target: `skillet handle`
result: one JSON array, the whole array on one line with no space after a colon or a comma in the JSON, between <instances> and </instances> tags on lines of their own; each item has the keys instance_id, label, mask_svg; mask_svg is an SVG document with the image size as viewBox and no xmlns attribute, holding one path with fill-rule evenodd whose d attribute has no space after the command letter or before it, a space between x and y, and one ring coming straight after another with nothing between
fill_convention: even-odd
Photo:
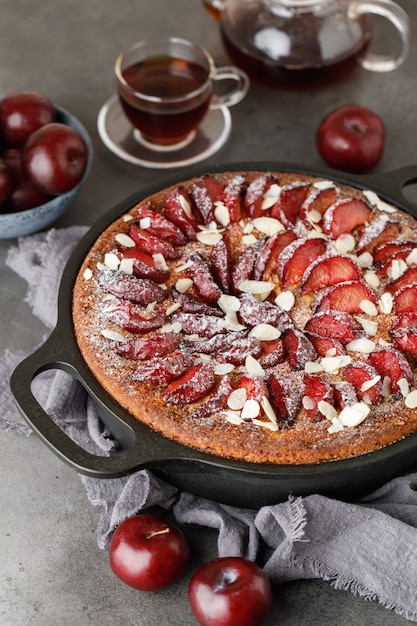
<instances>
[{"instance_id":1,"label":"skillet handle","mask_svg":"<svg viewBox=\"0 0 417 626\"><path fill-rule=\"evenodd\" d=\"M403 190L406 186L417 182L417 165L409 165L381 174L371 174L357 180L362 182L361 186L364 187L364 180L369 188L381 193L393 203L403 205L405 201L409 205L414 204L404 196Z\"/></svg>"},{"instance_id":2,"label":"skillet handle","mask_svg":"<svg viewBox=\"0 0 417 626\"><path fill-rule=\"evenodd\" d=\"M62 460L78 472L85 475L102 478L114 478L129 474L145 467L150 468L155 461L155 445L151 446L149 429L143 426L143 436L137 436L143 425L138 423L138 427L132 428L125 420L121 420L84 382L78 371L69 363L62 343L62 335L56 328L46 342L35 352L22 361L15 369L11 377L10 386L19 410L26 421L48 447ZM98 456L83 449L75 442L55 423L38 402L31 390L31 383L38 374L51 369L58 369L68 373L82 384L97 406L100 414L114 437L123 446L123 451L112 456ZM158 461L173 457L169 444L158 457Z\"/></svg>"}]
</instances>

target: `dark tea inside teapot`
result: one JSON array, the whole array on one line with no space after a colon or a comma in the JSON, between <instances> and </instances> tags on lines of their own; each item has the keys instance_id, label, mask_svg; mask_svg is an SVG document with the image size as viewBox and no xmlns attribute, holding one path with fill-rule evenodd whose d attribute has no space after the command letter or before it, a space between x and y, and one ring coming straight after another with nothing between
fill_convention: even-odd
<instances>
[{"instance_id":1,"label":"dark tea inside teapot","mask_svg":"<svg viewBox=\"0 0 417 626\"><path fill-rule=\"evenodd\" d=\"M374 71L389 71L399 66L407 56L409 44L409 19L401 8L389 0L373 0L365 2L356 0L204 0L204 4L219 21L225 49L236 64L246 70L253 79L278 87L306 88L325 84L339 79L359 65ZM374 55L369 52L372 36L369 15L371 11L389 20L396 30L399 39L398 52L395 56Z\"/></svg>"}]
</instances>

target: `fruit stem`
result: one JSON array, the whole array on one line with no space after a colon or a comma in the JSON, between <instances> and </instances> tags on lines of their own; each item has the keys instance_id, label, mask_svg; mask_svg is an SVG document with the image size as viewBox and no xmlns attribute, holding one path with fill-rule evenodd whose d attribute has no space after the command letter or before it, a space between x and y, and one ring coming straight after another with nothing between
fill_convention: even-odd
<instances>
[{"instance_id":1,"label":"fruit stem","mask_svg":"<svg viewBox=\"0 0 417 626\"><path fill-rule=\"evenodd\" d=\"M156 536L169 533L170 531L170 529L168 527L166 528L146 534L146 539L151 539Z\"/></svg>"}]
</instances>

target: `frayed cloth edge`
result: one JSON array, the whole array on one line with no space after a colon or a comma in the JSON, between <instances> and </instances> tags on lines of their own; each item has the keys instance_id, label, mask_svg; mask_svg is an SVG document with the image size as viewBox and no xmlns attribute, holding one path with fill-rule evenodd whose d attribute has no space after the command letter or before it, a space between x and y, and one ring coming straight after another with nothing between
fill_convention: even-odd
<instances>
[{"instance_id":1,"label":"frayed cloth edge","mask_svg":"<svg viewBox=\"0 0 417 626\"><path fill-rule=\"evenodd\" d=\"M357 581L349 578L333 570L320 561L312 558L294 554L291 558L291 563L298 567L301 565L307 564L309 568L316 576L316 578L320 578L329 583L336 590L350 591L354 595L356 595L368 601L377 602L386 609L391 610L400 616L412 622L417 622L417 611L410 610L395 602L391 601L387 598L381 596L376 592L368 588Z\"/></svg>"}]
</instances>

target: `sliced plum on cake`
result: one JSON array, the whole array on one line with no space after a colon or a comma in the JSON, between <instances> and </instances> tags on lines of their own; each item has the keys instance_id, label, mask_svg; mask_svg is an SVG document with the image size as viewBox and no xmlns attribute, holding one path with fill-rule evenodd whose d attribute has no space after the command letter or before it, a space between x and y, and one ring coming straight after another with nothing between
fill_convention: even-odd
<instances>
[{"instance_id":1,"label":"sliced plum on cake","mask_svg":"<svg viewBox=\"0 0 417 626\"><path fill-rule=\"evenodd\" d=\"M133 333L144 334L161 328L165 322L165 315L160 312L151 311L140 305L135 304L126 300L122 300L116 297L102 299L100 306L101 311L108 319L121 328Z\"/></svg>"},{"instance_id":2,"label":"sliced plum on cake","mask_svg":"<svg viewBox=\"0 0 417 626\"><path fill-rule=\"evenodd\" d=\"M175 380L169 383L164 392L164 396L167 401L176 404L191 404L199 400L208 394L212 390L216 383L216 379L213 368L209 363L202 362L192 366L183 374Z\"/></svg>"},{"instance_id":3,"label":"sliced plum on cake","mask_svg":"<svg viewBox=\"0 0 417 626\"><path fill-rule=\"evenodd\" d=\"M177 333L167 332L144 337L135 337L116 344L116 349L119 354L133 360L150 360L154 358L164 357L178 349L181 342L181 336Z\"/></svg>"},{"instance_id":4,"label":"sliced plum on cake","mask_svg":"<svg viewBox=\"0 0 417 626\"><path fill-rule=\"evenodd\" d=\"M369 354L368 359L371 364L382 377L384 388L390 393L394 395L400 392L401 381L404 380L408 385L412 383L413 379L413 373L410 365L405 356L397 350L389 348L376 350Z\"/></svg>"},{"instance_id":5,"label":"sliced plum on cake","mask_svg":"<svg viewBox=\"0 0 417 626\"><path fill-rule=\"evenodd\" d=\"M269 391L270 402L275 412L278 421L285 426L290 426L295 420L299 412L302 405L302 397L304 392L303 377L303 373L300 372L298 377L287 375L280 375L276 373L272 373L269 377L267 383Z\"/></svg>"},{"instance_id":6,"label":"sliced plum on cake","mask_svg":"<svg viewBox=\"0 0 417 626\"><path fill-rule=\"evenodd\" d=\"M329 405L334 406L335 401L334 394L334 390L330 384L317 376L305 375L303 382L304 382L304 389L302 401L302 405L306 416L309 420L316 421L322 420L326 417L322 411L320 403L326 402Z\"/></svg>"},{"instance_id":7,"label":"sliced plum on cake","mask_svg":"<svg viewBox=\"0 0 417 626\"><path fill-rule=\"evenodd\" d=\"M309 266L326 252L327 247L326 240L319 238L302 238L294 241L286 246L279 255L277 265L277 273L280 283L282 289L287 289L298 284Z\"/></svg>"},{"instance_id":8,"label":"sliced plum on cake","mask_svg":"<svg viewBox=\"0 0 417 626\"><path fill-rule=\"evenodd\" d=\"M356 227L361 226L371 221L374 215L372 208L363 200L356 198L339 199L325 211L322 221L322 227L325 234L330 238L336 240L340 235L352 233Z\"/></svg>"},{"instance_id":9,"label":"sliced plum on cake","mask_svg":"<svg viewBox=\"0 0 417 626\"><path fill-rule=\"evenodd\" d=\"M325 289L317 297L314 309L314 313L331 310L336 311L341 311L354 314L360 314L368 311L371 305L375 305L376 301L375 294L366 282L361 279L346 281Z\"/></svg>"},{"instance_id":10,"label":"sliced plum on cake","mask_svg":"<svg viewBox=\"0 0 417 626\"><path fill-rule=\"evenodd\" d=\"M382 387L382 380L381 376L375 368L368 363L364 362L365 363L353 363L348 365L344 371L344 376L346 380L354 386L359 400L363 400L371 404L376 404L383 400Z\"/></svg>"},{"instance_id":11,"label":"sliced plum on cake","mask_svg":"<svg viewBox=\"0 0 417 626\"><path fill-rule=\"evenodd\" d=\"M185 186L181 185L170 192L164 202L165 216L169 219L182 231L189 241L195 241L198 230L198 226L196 218L192 210L192 199L188 189Z\"/></svg>"},{"instance_id":12,"label":"sliced plum on cake","mask_svg":"<svg viewBox=\"0 0 417 626\"><path fill-rule=\"evenodd\" d=\"M301 285L301 290L303 294L309 294L317 292L323 288L332 286L341 282L351 281L359 279L362 275L361 269L355 261L349 257L341 255L328 256L320 257L307 268L303 275Z\"/></svg>"},{"instance_id":13,"label":"sliced plum on cake","mask_svg":"<svg viewBox=\"0 0 417 626\"><path fill-rule=\"evenodd\" d=\"M325 211L336 202L339 192L335 186L332 185L324 188L316 188L307 196L302 205L300 211L300 218L308 228L313 228L320 223Z\"/></svg>"},{"instance_id":14,"label":"sliced plum on cake","mask_svg":"<svg viewBox=\"0 0 417 626\"><path fill-rule=\"evenodd\" d=\"M147 279L142 279L119 270L100 270L98 274L98 282L107 292L122 299L138 304L147 305L156 302L160 302L166 298L166 291L154 282Z\"/></svg>"},{"instance_id":15,"label":"sliced plum on cake","mask_svg":"<svg viewBox=\"0 0 417 626\"><path fill-rule=\"evenodd\" d=\"M361 325L357 322L353 316L345 312L338 310L325 310L314 314L306 323L303 330L316 335L333 339L339 342L343 345L355 340L365 335L364 331Z\"/></svg>"},{"instance_id":16,"label":"sliced plum on cake","mask_svg":"<svg viewBox=\"0 0 417 626\"><path fill-rule=\"evenodd\" d=\"M188 240L187 238L178 226L158 212L150 208L150 206L145 204L138 207L136 211L136 217L139 222L140 228L152 235L175 245L182 245L186 244Z\"/></svg>"},{"instance_id":17,"label":"sliced plum on cake","mask_svg":"<svg viewBox=\"0 0 417 626\"><path fill-rule=\"evenodd\" d=\"M310 184L301 182L283 186L281 190L278 201L275 204L271 209L271 216L281 221L286 228L292 228L300 216L302 206L307 197L310 190Z\"/></svg>"},{"instance_id":18,"label":"sliced plum on cake","mask_svg":"<svg viewBox=\"0 0 417 626\"><path fill-rule=\"evenodd\" d=\"M271 174L267 173L259 176L253 181L250 183L246 190L244 201L244 207L246 216L252 219L262 216L266 209L270 209L279 199L281 188L276 177Z\"/></svg>"},{"instance_id":19,"label":"sliced plum on cake","mask_svg":"<svg viewBox=\"0 0 417 626\"><path fill-rule=\"evenodd\" d=\"M389 334L393 343L396 348L417 357L417 312L415 311L405 313L399 316L395 322L389 327Z\"/></svg>"},{"instance_id":20,"label":"sliced plum on cake","mask_svg":"<svg viewBox=\"0 0 417 626\"><path fill-rule=\"evenodd\" d=\"M174 381L187 372L192 367L193 363L191 355L187 352L183 350L176 350L161 358L149 361L138 366L131 374L133 380L158 385L167 385Z\"/></svg>"}]
</instances>

